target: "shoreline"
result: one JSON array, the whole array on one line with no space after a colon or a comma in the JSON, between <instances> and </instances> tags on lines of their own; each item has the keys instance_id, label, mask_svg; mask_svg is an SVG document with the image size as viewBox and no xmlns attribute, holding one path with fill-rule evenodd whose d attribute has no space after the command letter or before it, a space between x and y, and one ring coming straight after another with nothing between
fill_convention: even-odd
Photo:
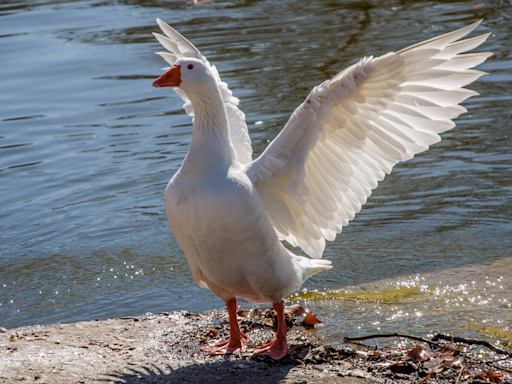
<instances>
[{"instance_id":1,"label":"shoreline","mask_svg":"<svg viewBox=\"0 0 512 384\"><path fill-rule=\"evenodd\" d=\"M67 383L172 383L176 382L185 383L213 382L218 383L301 383L306 382L325 383L338 382L350 384L361 384L371 382L360 377L352 377L347 365L333 364L320 369L316 365L299 367L286 361L275 362L267 357L249 359L254 347L273 337L274 333L271 327L263 325L249 331L248 349L243 353L236 353L227 357L207 355L199 350L201 341L212 343L228 338L227 313L211 314L194 314L183 311L156 315L148 313L140 317L100 320L62 324L25 326L0 332L0 383ZM295 345L309 345L308 351L318 343L297 326L289 331L290 348L292 352ZM344 378L337 375L344 370L348 374ZM356 371L354 375L370 376Z\"/></svg>"},{"instance_id":2,"label":"shoreline","mask_svg":"<svg viewBox=\"0 0 512 384\"><path fill-rule=\"evenodd\" d=\"M237 384L246 383L342 383L347 384L425 382L450 383L461 382L486 382L490 369L470 361L468 353L459 354L454 346L448 353L430 352L430 358L415 361L408 348L370 348L363 345L340 344L328 345L308 334L298 322L291 319L288 333L289 353L283 360L275 361L266 356L251 358L253 349L276 336L272 326L272 310L262 310L255 314L239 312L239 321L242 329L249 337L246 351L226 356L209 356L199 350L200 345L217 343L229 337L227 312L196 314L184 311L155 315L147 312L144 316L61 324L26 326L7 330L3 328L0 333L0 383L134 383L201 383L205 382ZM494 369L504 383L512 379ZM471 377L477 377L479 371L483 374L482 381L471 381ZM428 368L429 361L434 362L437 368ZM512 356L506 362L512 364Z\"/></svg>"}]
</instances>

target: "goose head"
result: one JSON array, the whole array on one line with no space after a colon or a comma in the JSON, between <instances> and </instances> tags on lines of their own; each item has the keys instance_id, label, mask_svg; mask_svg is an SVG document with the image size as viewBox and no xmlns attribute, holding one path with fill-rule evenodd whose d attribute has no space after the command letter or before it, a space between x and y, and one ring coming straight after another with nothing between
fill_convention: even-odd
<instances>
[{"instance_id":1,"label":"goose head","mask_svg":"<svg viewBox=\"0 0 512 384\"><path fill-rule=\"evenodd\" d=\"M177 60L168 71L154 81L153 86L156 87L178 87L190 96L190 95L201 91L208 87L216 84L216 81L207 65L201 60L193 58L182 58Z\"/></svg>"}]
</instances>

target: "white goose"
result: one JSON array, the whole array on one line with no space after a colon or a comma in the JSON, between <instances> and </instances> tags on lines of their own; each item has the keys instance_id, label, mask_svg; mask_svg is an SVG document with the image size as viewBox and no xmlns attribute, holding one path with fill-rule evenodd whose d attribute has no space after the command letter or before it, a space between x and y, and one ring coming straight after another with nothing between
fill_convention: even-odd
<instances>
[{"instance_id":1,"label":"white goose","mask_svg":"<svg viewBox=\"0 0 512 384\"><path fill-rule=\"evenodd\" d=\"M283 358L288 350L282 300L302 285L307 278L331 267L331 261L321 260L326 240L333 240L361 208L371 193L398 162L407 160L441 140L439 134L454 127L452 120L467 110L458 104L477 93L462 87L478 79L484 72L467 69L483 63L492 53L461 54L482 44L489 34L459 41L479 25L480 21L461 29L377 58L367 57L314 88L292 115L282 131L256 160L252 160L252 150L244 115L237 107L239 101L220 78L218 72L190 42L163 21L156 20L167 37L154 33L161 44L172 53L158 52L172 67L153 83L154 87L172 87L183 98L185 111L194 117L192 143L182 166L168 184L165 195L166 213L172 230L186 256L192 275L199 286L206 288L225 301L230 319L230 341L202 349L213 354L223 354L245 349L244 336L237 324L235 295L255 303L272 302L278 316L277 339L255 350L255 354L266 354L275 359ZM280 240L287 240L291 245L299 247L313 259L295 255L284 247Z\"/></svg>"}]
</instances>

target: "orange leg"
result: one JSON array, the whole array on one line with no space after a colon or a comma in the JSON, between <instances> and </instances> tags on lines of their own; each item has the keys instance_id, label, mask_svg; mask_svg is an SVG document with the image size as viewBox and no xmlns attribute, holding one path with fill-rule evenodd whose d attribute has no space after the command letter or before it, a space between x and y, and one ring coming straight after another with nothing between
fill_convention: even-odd
<instances>
[{"instance_id":1,"label":"orange leg","mask_svg":"<svg viewBox=\"0 0 512 384\"><path fill-rule=\"evenodd\" d=\"M285 357L288 351L288 345L286 339L287 329L285 320L284 315L284 301L277 303L273 303L273 306L277 313L277 331L276 340L273 341L263 346L257 348L252 356L267 355L276 360L283 359L281 358Z\"/></svg>"},{"instance_id":2,"label":"orange leg","mask_svg":"<svg viewBox=\"0 0 512 384\"><path fill-rule=\"evenodd\" d=\"M201 347L200 350L208 353L211 355L219 355L230 354L234 352L239 349L242 353L246 348L246 346L243 340L248 338L240 329L237 320L237 311L236 298L233 298L226 301L226 306L228 310L230 325L230 339L227 341L220 344L208 346Z\"/></svg>"}]
</instances>

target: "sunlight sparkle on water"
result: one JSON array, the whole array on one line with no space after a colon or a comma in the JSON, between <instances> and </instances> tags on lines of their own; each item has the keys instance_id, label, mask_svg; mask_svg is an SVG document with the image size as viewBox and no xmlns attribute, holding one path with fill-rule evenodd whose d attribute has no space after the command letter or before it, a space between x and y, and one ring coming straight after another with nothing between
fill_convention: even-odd
<instances>
[{"instance_id":1,"label":"sunlight sparkle on water","mask_svg":"<svg viewBox=\"0 0 512 384\"><path fill-rule=\"evenodd\" d=\"M460 270L451 271L444 274L422 275L398 279L394 281L387 280L343 290L305 290L289 297L289 301L298 302L318 312L327 313L331 312L335 315L324 320L326 327L315 332L325 335L327 339L338 339L346 334L356 335L374 331L395 332L399 329L419 328L422 334L435 334L439 329L446 333L446 319L463 324L465 329L470 330L480 337L498 337L502 340L508 340L507 316L505 312L492 311L490 306L497 296L503 308L510 308L507 299L503 297L504 290L511 291L510 278L506 279L501 276L482 278L479 284L474 278L473 271ZM351 313L357 313L357 322L352 319ZM339 334L339 328L343 329L343 335ZM455 280L456 284L451 283Z\"/></svg>"}]
</instances>

